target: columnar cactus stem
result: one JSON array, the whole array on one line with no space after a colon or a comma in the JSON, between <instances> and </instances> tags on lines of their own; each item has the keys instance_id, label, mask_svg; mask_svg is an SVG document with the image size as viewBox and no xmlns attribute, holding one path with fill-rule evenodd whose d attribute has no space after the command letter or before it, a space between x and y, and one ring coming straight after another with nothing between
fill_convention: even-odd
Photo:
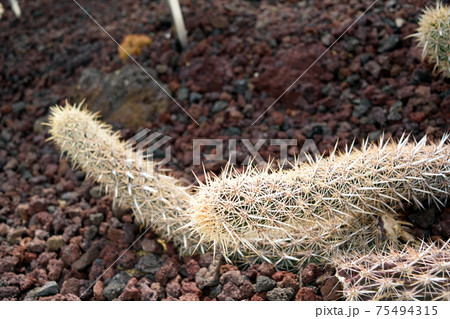
<instances>
[{"instance_id":1,"label":"columnar cactus stem","mask_svg":"<svg viewBox=\"0 0 450 319\"><path fill-rule=\"evenodd\" d=\"M427 8L420 17L419 26L416 33L411 35L412 37L416 37L419 46L422 50L422 58L430 60L428 62L435 64L434 69L437 69L447 77L450 77L450 6L444 5L439 0L434 8Z\"/></svg>"},{"instance_id":2,"label":"columnar cactus stem","mask_svg":"<svg viewBox=\"0 0 450 319\"><path fill-rule=\"evenodd\" d=\"M291 170L261 171L249 168L241 174L228 169L219 177L211 177L200 187L190 210L190 225L206 240L212 242L225 254L237 252L243 247L258 254L267 255L261 246L286 252L286 247L300 248L303 252L312 250L313 255L331 255L328 250L343 247L350 242L354 246L366 246L378 238L377 223L381 229L383 237L394 245L400 239L406 241L414 240L405 230L396 212L403 204L410 203L422 209L424 201L442 207L450 194L450 146L446 143L448 135L439 142L427 144L425 137L417 143L408 143L408 138L402 138L397 144L389 140L381 141L379 145L364 143L361 150L351 149L342 154L332 153L330 157L304 163L295 163ZM354 240L361 235L362 244Z\"/></svg>"},{"instance_id":3,"label":"columnar cactus stem","mask_svg":"<svg viewBox=\"0 0 450 319\"><path fill-rule=\"evenodd\" d=\"M131 146L119 140L118 134L112 132L111 127L97 120L98 116L82 109L82 104L71 106L67 103L65 107L56 107L52 108L49 120L51 138L64 154L68 156L75 167L87 172L87 177L91 177L114 195L114 199L120 205L123 201L133 208L135 217L138 222L147 226L152 226L153 230L161 236L174 241L182 253L192 253L200 240L194 235L188 233L190 231L179 232L174 236L174 232L187 223L186 216L182 214L190 205L191 196L187 187L182 186L178 180L170 176L157 172L153 163L145 159L142 153L130 151ZM205 251L201 245L199 251Z\"/></svg>"}]
</instances>

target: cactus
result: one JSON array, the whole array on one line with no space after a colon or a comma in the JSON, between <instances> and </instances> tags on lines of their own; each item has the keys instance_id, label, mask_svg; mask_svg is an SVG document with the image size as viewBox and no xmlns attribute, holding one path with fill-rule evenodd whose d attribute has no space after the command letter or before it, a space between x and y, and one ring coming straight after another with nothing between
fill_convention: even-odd
<instances>
[{"instance_id":1,"label":"cactus","mask_svg":"<svg viewBox=\"0 0 450 319\"><path fill-rule=\"evenodd\" d=\"M144 158L142 152L129 152L129 145L119 140L119 135L113 133L110 126L102 123L97 120L98 115L90 113L82 108L81 104L72 106L66 103L66 107L52 107L49 122L51 138L63 153L67 154L75 168L79 168L87 173L87 177L91 177L114 195L114 199L118 205L125 203L132 206L137 222L146 226L151 226L160 236L171 239L179 248L181 253L191 253L200 240L186 231L177 236L172 234L187 223L186 216L181 214L189 207L191 199L188 188L184 186L175 178L158 172L152 162ZM200 251L204 252L204 248L200 245Z\"/></svg>"},{"instance_id":2,"label":"cactus","mask_svg":"<svg viewBox=\"0 0 450 319\"><path fill-rule=\"evenodd\" d=\"M434 8L426 8L420 18L419 22L419 26L416 33L412 34L411 37L415 37L418 43L418 45L422 50L422 57L423 59L427 58L429 62L435 65L434 70L438 69L440 73L441 71L446 77L450 77L450 6L444 5L439 0Z\"/></svg>"},{"instance_id":3,"label":"cactus","mask_svg":"<svg viewBox=\"0 0 450 319\"><path fill-rule=\"evenodd\" d=\"M261 171L249 168L241 174L228 169L219 177L211 177L199 188L190 211L190 227L199 233L203 239L214 244L226 255L246 249L262 256L272 255L275 250L286 254L287 259L309 257L330 257L337 248L344 249L349 245L355 248L381 244L385 240L394 245L402 241L413 241L412 236L401 226L407 226L396 213L406 202L422 208L425 201L443 207L449 195L450 153L447 134L439 143L426 144L426 137L415 143L407 143L409 138L402 138L397 144L389 140L381 141L379 145L364 143L361 150L351 149L342 154L332 153L330 157L304 163L294 163L291 170ZM378 234L377 225L381 228L382 236Z\"/></svg>"},{"instance_id":4,"label":"cactus","mask_svg":"<svg viewBox=\"0 0 450 319\"><path fill-rule=\"evenodd\" d=\"M363 143L361 151L351 148L343 153L334 152L327 158L310 159L308 163L293 163L290 170L272 169L256 170L250 166L241 174L228 165L221 177L210 177L197 189L181 185L175 178L157 171L156 166L139 152L128 152L126 144L93 114L76 105L72 106L67 103L66 107L53 106L49 120L51 138L76 167L80 168L114 195L115 201L128 203L132 207L137 221L153 228L155 233L174 242L182 255L211 250L222 253L229 262L250 264L263 260L274 263L280 268L294 268L315 257L338 264L337 258L347 251L362 252L371 247L380 253L386 244L390 245L392 254L386 257L394 261L400 248L400 240L413 242L413 237L402 227L406 225L395 212L407 202L422 208L424 200L439 206L445 205L449 195L450 151L447 134L438 142L427 144L425 137L418 142L408 144L408 138L402 138L398 143L388 140L375 144ZM448 270L443 276L449 277Z\"/></svg>"},{"instance_id":5,"label":"cactus","mask_svg":"<svg viewBox=\"0 0 450 319\"><path fill-rule=\"evenodd\" d=\"M419 247L405 246L401 251L392 247L374 251L369 253L351 252L336 257L332 260L338 269L336 276L342 284L344 297L348 300L441 300L450 301L450 240L446 242L424 243Z\"/></svg>"}]
</instances>

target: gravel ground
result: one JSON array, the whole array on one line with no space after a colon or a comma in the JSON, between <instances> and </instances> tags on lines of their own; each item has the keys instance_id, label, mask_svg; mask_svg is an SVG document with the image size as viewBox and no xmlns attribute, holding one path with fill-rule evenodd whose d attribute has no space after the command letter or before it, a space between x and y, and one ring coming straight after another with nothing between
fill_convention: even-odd
<instances>
[{"instance_id":1,"label":"gravel ground","mask_svg":"<svg viewBox=\"0 0 450 319\"><path fill-rule=\"evenodd\" d=\"M125 1L80 2L113 37L119 40L132 33L147 34L154 41L136 60L145 67L156 70L159 79L198 122L198 127L174 102L164 111L137 127L111 122L127 139L146 126L172 137L172 160L168 165L177 176L194 183L192 171L202 180L203 170L192 162L192 138L243 139L296 139L298 144L289 148L289 157L297 154L306 139L313 139L320 152L326 152L338 141L339 147L368 136L374 140L382 134L399 138L404 131L419 139L425 134L437 139L450 129L450 82L432 71L432 67L420 59L421 53L406 36L414 32L419 11L433 1L384 1L376 4L265 114L266 109L371 5L372 1L181 1L189 34L189 47L182 52L174 39L169 12L164 1ZM48 135L43 125L50 106L78 95L77 86L86 69L94 69L104 74L133 67L133 62L120 60L115 43L72 1L25 1L21 20L16 20L5 3L6 11L0 23L0 300L334 300L340 297L333 269L326 265L310 264L296 272L278 271L266 263L241 270L207 254L180 260L174 247L149 232L145 233L129 250L130 245L142 234L130 211L113 207L111 198L105 194L81 172L72 170L69 164L46 139ZM415 226L414 233L418 236L450 237L450 207L441 212L431 208L421 213L411 210L404 213ZM279 148L265 143L258 152L265 159L279 156ZM237 143L237 161L242 161L248 154L244 146ZM224 162L206 163L206 169L219 173Z\"/></svg>"}]
</instances>

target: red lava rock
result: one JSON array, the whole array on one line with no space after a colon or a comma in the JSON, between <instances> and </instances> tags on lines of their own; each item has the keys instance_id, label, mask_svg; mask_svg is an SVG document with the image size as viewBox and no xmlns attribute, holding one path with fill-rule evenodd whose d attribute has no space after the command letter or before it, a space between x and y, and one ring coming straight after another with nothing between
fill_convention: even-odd
<instances>
[{"instance_id":1,"label":"red lava rock","mask_svg":"<svg viewBox=\"0 0 450 319\"><path fill-rule=\"evenodd\" d=\"M250 281L247 280L246 279L240 287L241 295L241 299L249 299L255 294L255 290L253 286Z\"/></svg>"},{"instance_id":2,"label":"red lava rock","mask_svg":"<svg viewBox=\"0 0 450 319\"><path fill-rule=\"evenodd\" d=\"M322 297L324 301L329 301L338 300L341 296L342 286L337 277L332 276L327 279L324 284L320 289Z\"/></svg>"},{"instance_id":3,"label":"red lava rock","mask_svg":"<svg viewBox=\"0 0 450 319\"><path fill-rule=\"evenodd\" d=\"M260 292L255 294L251 297L251 301L266 301L266 298L267 292Z\"/></svg>"},{"instance_id":4,"label":"red lava rock","mask_svg":"<svg viewBox=\"0 0 450 319\"><path fill-rule=\"evenodd\" d=\"M319 266L313 263L309 263L304 269L301 274L301 279L303 283L308 285L309 284L313 283L318 277L322 275L322 271Z\"/></svg>"},{"instance_id":5,"label":"red lava rock","mask_svg":"<svg viewBox=\"0 0 450 319\"><path fill-rule=\"evenodd\" d=\"M183 294L196 294L199 298L202 294L202 291L198 288L195 282L191 282L186 280L187 279L183 279L181 283L181 287Z\"/></svg>"},{"instance_id":6,"label":"red lava rock","mask_svg":"<svg viewBox=\"0 0 450 319\"><path fill-rule=\"evenodd\" d=\"M321 297L317 296L311 288L305 287L303 287L298 290L298 291L295 298L296 301L321 301L322 299Z\"/></svg>"},{"instance_id":7,"label":"red lava rock","mask_svg":"<svg viewBox=\"0 0 450 319\"><path fill-rule=\"evenodd\" d=\"M72 265L75 261L79 259L81 255L81 251L78 245L70 244L60 249L62 250L61 251L60 256L62 261L67 265Z\"/></svg>"},{"instance_id":8,"label":"red lava rock","mask_svg":"<svg viewBox=\"0 0 450 319\"><path fill-rule=\"evenodd\" d=\"M99 257L103 259L103 263L105 266L109 266L113 264L117 259L119 256L120 251L116 244L112 243L108 243L102 250L100 253Z\"/></svg>"},{"instance_id":9,"label":"red lava rock","mask_svg":"<svg viewBox=\"0 0 450 319\"><path fill-rule=\"evenodd\" d=\"M107 231L109 227L109 224L106 222L102 222L100 225L99 229L99 233L100 235L104 235Z\"/></svg>"},{"instance_id":10,"label":"red lava rock","mask_svg":"<svg viewBox=\"0 0 450 319\"><path fill-rule=\"evenodd\" d=\"M58 165L54 164L48 164L45 170L44 174L46 177L50 179L53 178L58 171Z\"/></svg>"},{"instance_id":11,"label":"red lava rock","mask_svg":"<svg viewBox=\"0 0 450 319\"><path fill-rule=\"evenodd\" d=\"M178 260L177 259L172 257L165 261L163 265L158 271L155 276L156 281L160 283L161 285L165 286L169 280L175 277L178 273L180 268L180 264Z\"/></svg>"},{"instance_id":12,"label":"red lava rock","mask_svg":"<svg viewBox=\"0 0 450 319\"><path fill-rule=\"evenodd\" d=\"M260 274L269 277L270 279L275 272L275 270L273 266L273 265L270 264L266 262L263 262L262 264L258 266L258 269L257 269Z\"/></svg>"},{"instance_id":13,"label":"red lava rock","mask_svg":"<svg viewBox=\"0 0 450 319\"><path fill-rule=\"evenodd\" d=\"M125 269L129 269L133 268L137 261L137 257L135 253L130 249L128 250L120 253L120 257L121 256L117 263L119 263L117 264Z\"/></svg>"},{"instance_id":14,"label":"red lava rock","mask_svg":"<svg viewBox=\"0 0 450 319\"><path fill-rule=\"evenodd\" d=\"M39 212L42 212L47 210L48 204L46 200L41 198L32 198L30 202L30 207L29 205L30 210L29 212L30 216L35 214Z\"/></svg>"},{"instance_id":15,"label":"red lava rock","mask_svg":"<svg viewBox=\"0 0 450 319\"><path fill-rule=\"evenodd\" d=\"M237 271L239 270L236 266L228 264L225 264L220 266L220 275L222 275L227 272L230 271Z\"/></svg>"},{"instance_id":16,"label":"red lava rock","mask_svg":"<svg viewBox=\"0 0 450 319\"><path fill-rule=\"evenodd\" d=\"M80 297L79 299L77 296L70 294L65 295L59 294L51 296L43 297L39 297L39 301L80 301Z\"/></svg>"},{"instance_id":17,"label":"red lava rock","mask_svg":"<svg viewBox=\"0 0 450 319\"><path fill-rule=\"evenodd\" d=\"M182 294L184 295L180 296L179 300L182 301L200 301L200 299L198 295L193 293L188 293L186 294Z\"/></svg>"},{"instance_id":18,"label":"red lava rock","mask_svg":"<svg viewBox=\"0 0 450 319\"><path fill-rule=\"evenodd\" d=\"M39 286L43 286L45 283L49 281L47 275L46 271L43 269L34 269L33 271L29 273L29 275L36 279L37 283Z\"/></svg>"},{"instance_id":19,"label":"red lava rock","mask_svg":"<svg viewBox=\"0 0 450 319\"><path fill-rule=\"evenodd\" d=\"M141 300L144 301L154 301L158 300L158 292L150 287L145 283L141 283L138 285L140 290L141 296Z\"/></svg>"},{"instance_id":20,"label":"red lava rock","mask_svg":"<svg viewBox=\"0 0 450 319\"><path fill-rule=\"evenodd\" d=\"M413 86L406 86L398 89L397 92L397 96L399 99L403 99L411 97L414 95L415 86L411 85Z\"/></svg>"},{"instance_id":21,"label":"red lava rock","mask_svg":"<svg viewBox=\"0 0 450 319\"><path fill-rule=\"evenodd\" d=\"M76 278L68 278L62 285L62 287L60 292L62 295L71 294L78 296L79 295L80 285L80 280Z\"/></svg>"},{"instance_id":22,"label":"red lava rock","mask_svg":"<svg viewBox=\"0 0 450 319\"><path fill-rule=\"evenodd\" d=\"M208 254L201 255L199 258L198 263L200 267L204 267L208 268L213 261L213 255L208 253Z\"/></svg>"},{"instance_id":23,"label":"red lava rock","mask_svg":"<svg viewBox=\"0 0 450 319\"><path fill-rule=\"evenodd\" d=\"M18 262L18 258L17 257L13 257L9 256L7 257L6 257L1 260L0 261L0 273L3 273L13 271L13 270L15 266Z\"/></svg>"},{"instance_id":24,"label":"red lava rock","mask_svg":"<svg viewBox=\"0 0 450 319\"><path fill-rule=\"evenodd\" d=\"M239 287L232 283L233 282L229 282L223 286L222 291L217 297L217 300L221 301L225 301L230 299L230 298L234 300L241 300L241 293Z\"/></svg>"},{"instance_id":25,"label":"red lava rock","mask_svg":"<svg viewBox=\"0 0 450 319\"><path fill-rule=\"evenodd\" d=\"M139 290L136 286L138 281L136 278L131 278L128 282L124 290L120 296L119 295L118 300L123 301L130 301L132 300L137 301L141 299L141 295Z\"/></svg>"},{"instance_id":26,"label":"red lava rock","mask_svg":"<svg viewBox=\"0 0 450 319\"><path fill-rule=\"evenodd\" d=\"M257 266L253 265L246 269L247 270L242 271L242 275L244 275L250 279L250 280L254 280L256 279L256 275L258 274L257 270Z\"/></svg>"},{"instance_id":27,"label":"red lava rock","mask_svg":"<svg viewBox=\"0 0 450 319\"><path fill-rule=\"evenodd\" d=\"M182 292L181 285L180 286L181 277L180 275L176 275L178 276L174 278L167 284L166 288L166 292L168 296L171 296L175 298L179 298L181 296Z\"/></svg>"},{"instance_id":28,"label":"red lava rock","mask_svg":"<svg viewBox=\"0 0 450 319\"><path fill-rule=\"evenodd\" d=\"M0 287L0 301L1 299L12 298L18 296L20 292L19 288L16 286L7 286L5 287Z\"/></svg>"},{"instance_id":29,"label":"red lava rock","mask_svg":"<svg viewBox=\"0 0 450 319\"><path fill-rule=\"evenodd\" d=\"M6 272L8 273L5 273L0 277L2 282L3 282L3 285L8 286L18 286L20 282L20 277L17 275L11 272Z\"/></svg>"},{"instance_id":30,"label":"red lava rock","mask_svg":"<svg viewBox=\"0 0 450 319\"><path fill-rule=\"evenodd\" d=\"M241 272L238 270L230 270L232 271L225 272L220 278L220 282L223 286L224 285L229 282L231 282L237 286L241 286L239 285L243 284L244 280L242 277Z\"/></svg>"},{"instance_id":31,"label":"red lava rock","mask_svg":"<svg viewBox=\"0 0 450 319\"><path fill-rule=\"evenodd\" d=\"M20 278L19 286L21 291L24 292L28 290L36 283L36 279L32 277L28 276L21 275L21 280Z\"/></svg>"},{"instance_id":32,"label":"red lava rock","mask_svg":"<svg viewBox=\"0 0 450 319\"><path fill-rule=\"evenodd\" d=\"M413 112L409 114L409 117L412 122L420 123L421 122L425 119L426 116L424 112Z\"/></svg>"},{"instance_id":33,"label":"red lava rock","mask_svg":"<svg viewBox=\"0 0 450 319\"><path fill-rule=\"evenodd\" d=\"M186 271L188 275L188 280L194 280L195 278L195 276L200 269L200 267L196 260L195 260L191 258L187 261L186 266Z\"/></svg>"},{"instance_id":34,"label":"red lava rock","mask_svg":"<svg viewBox=\"0 0 450 319\"><path fill-rule=\"evenodd\" d=\"M54 259L50 260L47 267L48 271L48 276L49 280L55 281L59 280L61 273L64 268L64 262L61 260Z\"/></svg>"},{"instance_id":35,"label":"red lava rock","mask_svg":"<svg viewBox=\"0 0 450 319\"><path fill-rule=\"evenodd\" d=\"M124 231L120 229L110 227L107 232L107 239L112 241L115 242L119 243L123 242L124 236Z\"/></svg>"},{"instance_id":36,"label":"red lava rock","mask_svg":"<svg viewBox=\"0 0 450 319\"><path fill-rule=\"evenodd\" d=\"M281 281L277 282L277 287L280 288L291 288L295 291L297 291L299 289L300 285L299 277L295 274L287 272Z\"/></svg>"},{"instance_id":37,"label":"red lava rock","mask_svg":"<svg viewBox=\"0 0 450 319\"><path fill-rule=\"evenodd\" d=\"M273 125L277 125L282 126L284 123L284 114L280 112L276 111L271 114L271 118L270 123Z\"/></svg>"},{"instance_id":38,"label":"red lava rock","mask_svg":"<svg viewBox=\"0 0 450 319\"><path fill-rule=\"evenodd\" d=\"M99 281L96 282L93 287L93 299L98 301L102 301L104 300L103 291L104 286L103 282L99 280Z\"/></svg>"}]
</instances>

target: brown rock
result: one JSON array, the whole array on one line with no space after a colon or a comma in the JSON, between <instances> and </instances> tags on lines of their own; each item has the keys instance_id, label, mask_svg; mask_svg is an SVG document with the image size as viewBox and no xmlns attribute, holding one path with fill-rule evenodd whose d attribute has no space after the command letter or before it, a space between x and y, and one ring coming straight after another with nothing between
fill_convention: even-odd
<instances>
[{"instance_id":1,"label":"brown rock","mask_svg":"<svg viewBox=\"0 0 450 319\"><path fill-rule=\"evenodd\" d=\"M68 280L64 281L62 285L61 292L60 292L62 295L71 294L78 296L79 295L80 285L80 280L76 278L69 278Z\"/></svg>"},{"instance_id":2,"label":"brown rock","mask_svg":"<svg viewBox=\"0 0 450 319\"><path fill-rule=\"evenodd\" d=\"M194 280L195 278L196 273L200 270L200 267L196 260L190 258L186 264L186 271L188 275L188 279L190 280Z\"/></svg>"},{"instance_id":3,"label":"brown rock","mask_svg":"<svg viewBox=\"0 0 450 319\"><path fill-rule=\"evenodd\" d=\"M229 282L223 286L222 291L217 297L217 300L222 301L230 300L230 298L233 300L241 300L241 293L239 287L232 283L233 282Z\"/></svg>"},{"instance_id":4,"label":"brown rock","mask_svg":"<svg viewBox=\"0 0 450 319\"><path fill-rule=\"evenodd\" d=\"M326 280L324 285L320 289L322 297L324 301L329 301L338 300L341 296L342 286L338 279L339 278L332 276L334 277L330 277Z\"/></svg>"},{"instance_id":5,"label":"brown rock","mask_svg":"<svg viewBox=\"0 0 450 319\"><path fill-rule=\"evenodd\" d=\"M110 227L107 232L107 239L112 241L115 242L119 243L123 242L124 238L124 231L120 229Z\"/></svg>"},{"instance_id":6,"label":"brown rock","mask_svg":"<svg viewBox=\"0 0 450 319\"><path fill-rule=\"evenodd\" d=\"M184 294L196 294L199 298L202 294L202 291L198 288L195 282L191 282L186 280L187 279L183 279L181 283L181 287L183 295Z\"/></svg>"},{"instance_id":7,"label":"brown rock","mask_svg":"<svg viewBox=\"0 0 450 319\"><path fill-rule=\"evenodd\" d=\"M220 278L220 282L223 286L224 285L229 282L231 282L237 286L240 286L244 281L241 274L239 270L234 270L224 273Z\"/></svg>"},{"instance_id":8,"label":"brown rock","mask_svg":"<svg viewBox=\"0 0 450 319\"><path fill-rule=\"evenodd\" d=\"M255 294L254 294L251 299L251 301L265 301L266 299L267 292L260 292Z\"/></svg>"},{"instance_id":9,"label":"brown rock","mask_svg":"<svg viewBox=\"0 0 450 319\"><path fill-rule=\"evenodd\" d=\"M169 280L173 278L177 275L180 268L180 264L178 260L176 258L172 257L168 259L167 259L163 265L158 271L155 276L155 280L161 284L161 285L165 286Z\"/></svg>"},{"instance_id":10,"label":"brown rock","mask_svg":"<svg viewBox=\"0 0 450 319\"><path fill-rule=\"evenodd\" d=\"M259 265L258 269L257 269L260 274L269 277L270 279L275 272L275 270L273 266L273 265L270 264L266 262L264 262L260 265Z\"/></svg>"},{"instance_id":11,"label":"brown rock","mask_svg":"<svg viewBox=\"0 0 450 319\"><path fill-rule=\"evenodd\" d=\"M0 287L0 300L2 299L13 298L19 295L20 292L19 287L15 286L7 286L5 287Z\"/></svg>"},{"instance_id":12,"label":"brown rock","mask_svg":"<svg viewBox=\"0 0 450 319\"><path fill-rule=\"evenodd\" d=\"M117 262L119 266L123 267L125 269L130 269L134 267L137 261L137 257L135 253L130 249L124 252L121 252L120 257Z\"/></svg>"},{"instance_id":13,"label":"brown rock","mask_svg":"<svg viewBox=\"0 0 450 319\"><path fill-rule=\"evenodd\" d=\"M81 257L74 262L72 264L72 269L73 269L77 271L81 271L93 263L95 259L99 256L100 252L97 247L93 246L94 247L89 248Z\"/></svg>"},{"instance_id":14,"label":"brown rock","mask_svg":"<svg viewBox=\"0 0 450 319\"><path fill-rule=\"evenodd\" d=\"M131 278L128 282L124 290L120 296L119 295L118 300L123 301L130 301L132 300L137 301L141 299L141 294L139 290L136 285L137 285L138 280L135 278Z\"/></svg>"},{"instance_id":15,"label":"brown rock","mask_svg":"<svg viewBox=\"0 0 450 319\"><path fill-rule=\"evenodd\" d=\"M200 299L198 295L193 293L188 293L186 294L182 294L184 295L180 296L179 300L182 301L200 301Z\"/></svg>"},{"instance_id":16,"label":"brown rock","mask_svg":"<svg viewBox=\"0 0 450 319\"><path fill-rule=\"evenodd\" d=\"M104 300L103 291L104 286L103 282L99 280L99 281L96 282L93 287L93 299L96 300L100 301Z\"/></svg>"},{"instance_id":17,"label":"brown rock","mask_svg":"<svg viewBox=\"0 0 450 319\"><path fill-rule=\"evenodd\" d=\"M53 281L58 281L62 272L64 268L64 262L61 260L55 259L51 259L53 260L50 260L47 267L48 271L48 278Z\"/></svg>"},{"instance_id":18,"label":"brown rock","mask_svg":"<svg viewBox=\"0 0 450 319\"><path fill-rule=\"evenodd\" d=\"M167 285L166 288L166 292L168 296L171 296L175 298L179 298L181 296L182 292L181 286L180 283L181 279L180 275L178 275L170 281Z\"/></svg>"},{"instance_id":19,"label":"brown rock","mask_svg":"<svg viewBox=\"0 0 450 319\"><path fill-rule=\"evenodd\" d=\"M36 279L34 278L29 276L25 276L21 275L21 280L20 278L19 286L21 291L24 292L28 290L36 283Z\"/></svg>"},{"instance_id":20,"label":"brown rock","mask_svg":"<svg viewBox=\"0 0 450 319\"><path fill-rule=\"evenodd\" d=\"M413 112L409 114L409 117L412 122L420 123L421 122L425 119L425 115L426 116L424 112Z\"/></svg>"},{"instance_id":21,"label":"brown rock","mask_svg":"<svg viewBox=\"0 0 450 319\"><path fill-rule=\"evenodd\" d=\"M307 285L313 283L318 277L322 275L322 271L319 266L313 263L309 263L303 270L301 274L301 279L303 283Z\"/></svg>"},{"instance_id":22,"label":"brown rock","mask_svg":"<svg viewBox=\"0 0 450 319\"><path fill-rule=\"evenodd\" d=\"M61 249L61 260L67 265L71 265L75 262L74 261L81 257L81 252L80 247L77 246L79 245L69 244Z\"/></svg>"},{"instance_id":23,"label":"brown rock","mask_svg":"<svg viewBox=\"0 0 450 319\"><path fill-rule=\"evenodd\" d=\"M301 288L300 288L296 295L295 300L298 301L318 301L322 300L322 298L316 295L312 289L307 287L303 287Z\"/></svg>"}]
</instances>

